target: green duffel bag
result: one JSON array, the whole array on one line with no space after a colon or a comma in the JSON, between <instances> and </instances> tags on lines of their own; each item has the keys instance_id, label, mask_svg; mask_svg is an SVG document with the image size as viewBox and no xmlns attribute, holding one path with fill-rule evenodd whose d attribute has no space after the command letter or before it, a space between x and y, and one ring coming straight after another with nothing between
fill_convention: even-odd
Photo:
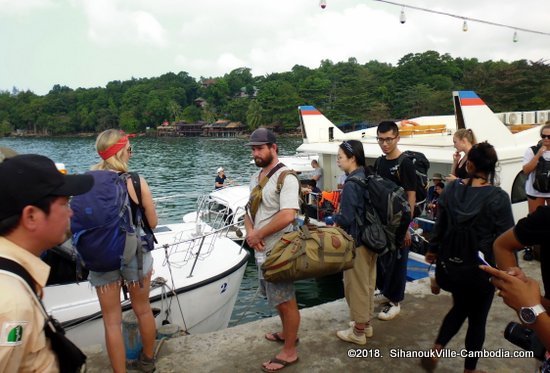
<instances>
[{"instance_id":1,"label":"green duffel bag","mask_svg":"<svg viewBox=\"0 0 550 373\"><path fill-rule=\"evenodd\" d=\"M320 227L313 225L303 225L299 230L287 233L277 242L266 259L262 266L265 280L272 282L284 282L326 276L353 267L353 262L355 246L353 238L339 227Z\"/></svg>"}]
</instances>

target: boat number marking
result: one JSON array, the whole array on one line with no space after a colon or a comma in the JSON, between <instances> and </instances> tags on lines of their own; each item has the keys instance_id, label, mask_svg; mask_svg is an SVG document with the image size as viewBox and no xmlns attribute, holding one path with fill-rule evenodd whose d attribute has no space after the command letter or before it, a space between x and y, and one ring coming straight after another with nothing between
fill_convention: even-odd
<instances>
[{"instance_id":1,"label":"boat number marking","mask_svg":"<svg viewBox=\"0 0 550 373\"><path fill-rule=\"evenodd\" d=\"M223 283L221 286L221 290L220 294L224 293L227 289L227 283Z\"/></svg>"}]
</instances>

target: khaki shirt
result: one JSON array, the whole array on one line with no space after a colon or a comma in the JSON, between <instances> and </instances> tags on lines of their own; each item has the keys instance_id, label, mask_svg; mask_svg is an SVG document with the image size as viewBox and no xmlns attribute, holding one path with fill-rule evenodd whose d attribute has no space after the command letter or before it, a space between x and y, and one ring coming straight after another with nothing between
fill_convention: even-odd
<instances>
[{"instance_id":1,"label":"khaki shirt","mask_svg":"<svg viewBox=\"0 0 550 373\"><path fill-rule=\"evenodd\" d=\"M25 282L16 275L0 270L0 372L6 373L25 372L59 372L57 358L51 348L50 343L45 336L44 328L45 318L32 294L30 294ZM0 256L15 261L24 267L32 277L41 291L45 285L51 268L39 258L1 236L0 238Z\"/></svg>"}]
</instances>

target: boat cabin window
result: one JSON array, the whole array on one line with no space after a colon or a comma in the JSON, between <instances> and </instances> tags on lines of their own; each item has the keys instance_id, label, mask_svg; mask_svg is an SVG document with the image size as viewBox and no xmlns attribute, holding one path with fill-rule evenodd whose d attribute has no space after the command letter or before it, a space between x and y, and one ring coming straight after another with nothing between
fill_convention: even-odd
<instances>
[{"instance_id":1,"label":"boat cabin window","mask_svg":"<svg viewBox=\"0 0 550 373\"><path fill-rule=\"evenodd\" d=\"M521 170L514 180L511 191L511 200L512 204L522 202L527 200L527 196L526 194L525 187L527 176Z\"/></svg>"}]
</instances>

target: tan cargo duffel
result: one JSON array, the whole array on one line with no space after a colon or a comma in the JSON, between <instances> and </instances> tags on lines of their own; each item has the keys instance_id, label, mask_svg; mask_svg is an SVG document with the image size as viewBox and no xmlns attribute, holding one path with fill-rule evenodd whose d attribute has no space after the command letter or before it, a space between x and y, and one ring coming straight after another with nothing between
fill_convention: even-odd
<instances>
[{"instance_id":1,"label":"tan cargo duffel","mask_svg":"<svg viewBox=\"0 0 550 373\"><path fill-rule=\"evenodd\" d=\"M299 230L287 233L277 242L262 266L265 280L272 282L281 282L326 276L353 267L353 262L355 245L352 237L339 227L318 227L314 225L303 225Z\"/></svg>"}]
</instances>

